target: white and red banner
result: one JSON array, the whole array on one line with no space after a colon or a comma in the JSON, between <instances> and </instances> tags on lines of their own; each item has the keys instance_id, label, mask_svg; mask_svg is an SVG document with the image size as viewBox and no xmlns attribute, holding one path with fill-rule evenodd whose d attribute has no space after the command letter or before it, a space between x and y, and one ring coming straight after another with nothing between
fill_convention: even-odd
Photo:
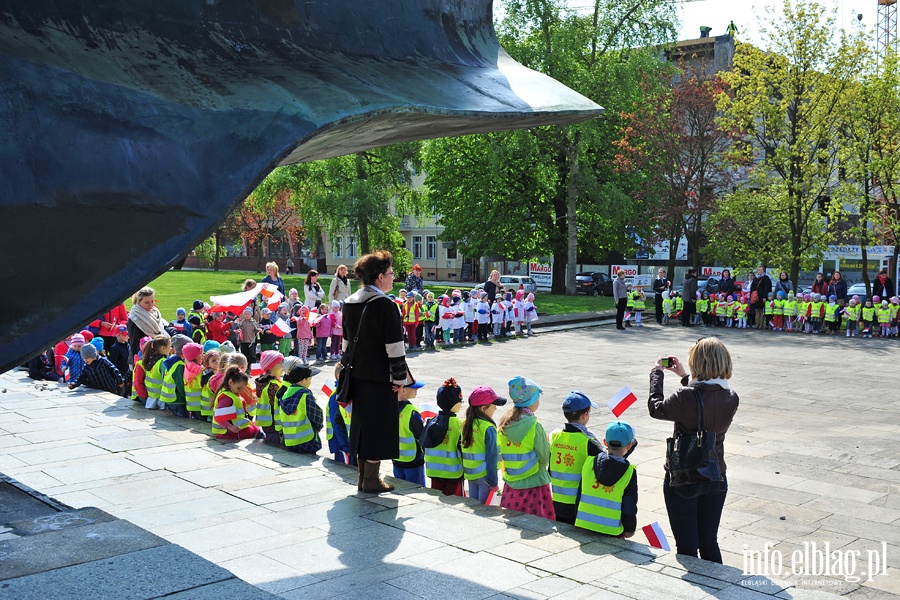
<instances>
[{"instance_id":1,"label":"white and red banner","mask_svg":"<svg viewBox=\"0 0 900 600\"><path fill-rule=\"evenodd\" d=\"M208 312L230 312L236 315L240 314L258 295L262 295L266 298L270 298L276 294L280 296L276 285L259 283L253 289L239 293L217 296L210 296L212 306ZM281 298L276 305L280 304Z\"/></svg>"},{"instance_id":2,"label":"white and red banner","mask_svg":"<svg viewBox=\"0 0 900 600\"><path fill-rule=\"evenodd\" d=\"M634 393L628 387L624 387L606 404L617 418L621 416L637 399Z\"/></svg>"}]
</instances>

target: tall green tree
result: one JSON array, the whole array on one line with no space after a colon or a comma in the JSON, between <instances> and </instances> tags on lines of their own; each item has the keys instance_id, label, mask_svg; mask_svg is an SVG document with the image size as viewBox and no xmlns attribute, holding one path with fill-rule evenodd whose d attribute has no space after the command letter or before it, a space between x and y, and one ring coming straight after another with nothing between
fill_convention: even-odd
<instances>
[{"instance_id":1,"label":"tall green tree","mask_svg":"<svg viewBox=\"0 0 900 600\"><path fill-rule=\"evenodd\" d=\"M839 174L841 149L838 130L849 101L848 89L862 66L863 40L838 36L835 26L835 11L814 0L785 0L780 14L773 14L760 31L766 51L745 43L737 43L733 70L723 73L722 77L730 87L730 92L719 96L723 127L747 132L742 147L744 156L754 162L746 187L757 190L770 201L772 210L786 215L790 242L786 255L773 259L789 268L790 278L796 283L801 266L807 262L818 262L826 243L832 238L834 219L825 219L830 205L837 206L852 199L843 197Z\"/></svg>"},{"instance_id":2,"label":"tall green tree","mask_svg":"<svg viewBox=\"0 0 900 600\"><path fill-rule=\"evenodd\" d=\"M404 238L399 231L400 217L410 215L421 215L425 212L424 195L414 184L421 167L420 143L407 143L368 150L349 155L308 163L295 164L277 168L259 185L252 195L264 198L273 198L285 192L289 195L304 223L310 224L309 229L323 227L331 238L344 231L356 237L359 254L366 254L374 248L390 250L395 256L395 266L398 272L409 269L411 255L404 245Z\"/></svg>"},{"instance_id":3,"label":"tall green tree","mask_svg":"<svg viewBox=\"0 0 900 600\"><path fill-rule=\"evenodd\" d=\"M867 294L871 295L871 284L868 274L867 246L886 237L895 245L895 257L900 247L900 208L898 204L900 177L900 64L896 53L889 51L881 62L871 51L867 56L866 68L861 71L857 80L849 89L848 109L841 126L842 140L842 163L846 176L843 182L849 194L853 194L857 199L850 217L851 227L848 232L861 247L863 264L862 275L867 288Z\"/></svg>"},{"instance_id":4,"label":"tall green tree","mask_svg":"<svg viewBox=\"0 0 900 600\"><path fill-rule=\"evenodd\" d=\"M516 60L556 79L598 102L607 109L604 117L577 124L466 138L455 142L443 140L431 141L425 155L429 194L445 228L444 238L453 232L466 233L464 220L471 217L453 210L451 205L461 199L468 199L470 214L504 216L515 222L493 232L482 227L459 238L515 236L485 248L513 259L538 255L554 256L554 292L575 293L574 280L579 249L596 254L632 247L625 225L642 212L627 192L633 177L615 172L612 141L618 137L621 125L617 112L638 97L642 72L662 68L654 49L636 50L675 39L676 6L661 0L594 0L585 13L573 10L562 0L511 0L505 3L505 18L497 27L501 43ZM470 177L452 179L439 173L444 168L452 169L461 164L473 165ZM477 164L500 158L510 161L500 166L479 168Z\"/></svg>"}]
</instances>

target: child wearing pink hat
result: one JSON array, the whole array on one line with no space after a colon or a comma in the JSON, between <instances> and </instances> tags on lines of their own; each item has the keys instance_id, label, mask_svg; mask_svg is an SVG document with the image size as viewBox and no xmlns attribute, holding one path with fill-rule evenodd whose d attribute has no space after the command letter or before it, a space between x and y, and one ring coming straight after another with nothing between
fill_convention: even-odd
<instances>
[{"instance_id":1,"label":"child wearing pink hat","mask_svg":"<svg viewBox=\"0 0 900 600\"><path fill-rule=\"evenodd\" d=\"M72 335L69 341L69 348L64 357L63 366L66 381L75 382L79 377L84 367L84 362L81 356L80 351L86 342L85 336L81 333L77 333Z\"/></svg>"},{"instance_id":2,"label":"child wearing pink hat","mask_svg":"<svg viewBox=\"0 0 900 600\"><path fill-rule=\"evenodd\" d=\"M203 347L199 344L191 342L182 347L182 355L184 363L183 382L185 393L185 407L191 419L202 419L201 411L202 403L201 393L202 389L203 355Z\"/></svg>"},{"instance_id":3,"label":"child wearing pink hat","mask_svg":"<svg viewBox=\"0 0 900 600\"><path fill-rule=\"evenodd\" d=\"M527 331L527 336L533 336L532 323L538 320L537 310L534 301L535 297L533 293L529 293L526 297L523 305L524 307L525 323Z\"/></svg>"},{"instance_id":4,"label":"child wearing pink hat","mask_svg":"<svg viewBox=\"0 0 900 600\"><path fill-rule=\"evenodd\" d=\"M498 476L499 454L496 425L493 417L497 407L505 405L508 400L499 398L492 388L485 386L479 386L472 391L468 399L469 404L462 427L461 444L464 478L468 482L469 496L476 499L483 504L487 504L498 487Z\"/></svg>"},{"instance_id":5,"label":"child wearing pink hat","mask_svg":"<svg viewBox=\"0 0 900 600\"><path fill-rule=\"evenodd\" d=\"M260 364L263 374L257 378L256 387L258 398L255 411L255 423L262 428L268 441L272 435L277 441L277 434L274 424L273 414L276 408L276 393L280 389L284 372L284 356L277 350L265 350L260 357Z\"/></svg>"}]
</instances>

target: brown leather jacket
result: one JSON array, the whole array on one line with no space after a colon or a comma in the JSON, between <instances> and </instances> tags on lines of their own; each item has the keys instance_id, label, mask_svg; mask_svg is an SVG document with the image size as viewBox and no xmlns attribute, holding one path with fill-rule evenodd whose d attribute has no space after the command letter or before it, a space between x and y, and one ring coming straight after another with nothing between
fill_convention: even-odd
<instances>
[{"instance_id":1,"label":"brown leather jacket","mask_svg":"<svg viewBox=\"0 0 900 600\"><path fill-rule=\"evenodd\" d=\"M654 368L650 375L650 396L648 402L649 413L652 418L676 422L688 433L696 433L698 420L696 397L690 389L686 389L690 379L686 376L681 381L681 387L667 398L663 394L664 370ZM704 408L704 425L708 431L714 431L716 435L716 448L721 472L725 474L726 466L724 458L724 438L738 408L739 398L733 390L723 388L716 384L694 384L701 391Z\"/></svg>"}]
</instances>

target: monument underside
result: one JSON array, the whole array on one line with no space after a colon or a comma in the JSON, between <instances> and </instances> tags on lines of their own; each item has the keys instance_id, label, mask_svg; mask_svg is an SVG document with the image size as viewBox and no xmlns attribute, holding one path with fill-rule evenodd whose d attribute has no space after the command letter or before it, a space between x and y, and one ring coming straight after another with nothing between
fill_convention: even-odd
<instances>
[{"instance_id":1,"label":"monument underside","mask_svg":"<svg viewBox=\"0 0 900 600\"><path fill-rule=\"evenodd\" d=\"M0 155L0 199L2 206L0 321L0 373L70 333L160 274L209 235L276 165L336 156L386 144L453 135L571 122L598 115L601 108L552 79L516 64L500 47L492 26L492 3L476 0L345 0L335 3L294 0L187 0L73 3L56 0L13 0L0 9L0 119L4 134Z\"/></svg>"}]
</instances>

